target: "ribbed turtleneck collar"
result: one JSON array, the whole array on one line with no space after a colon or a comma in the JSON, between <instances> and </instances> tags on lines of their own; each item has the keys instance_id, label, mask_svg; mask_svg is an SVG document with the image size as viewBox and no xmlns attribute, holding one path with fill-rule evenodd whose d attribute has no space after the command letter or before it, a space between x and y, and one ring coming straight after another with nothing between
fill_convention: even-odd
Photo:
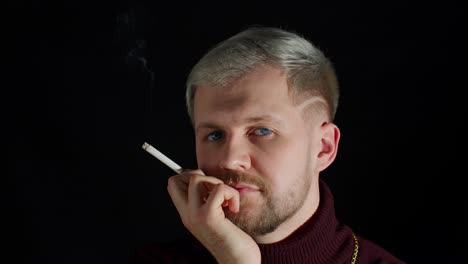
<instances>
[{"instance_id":1,"label":"ribbed turtleneck collar","mask_svg":"<svg viewBox=\"0 0 468 264\"><path fill-rule=\"evenodd\" d=\"M320 203L316 211L311 218L288 237L278 242L269 244L259 244L262 256L262 263L345 263L350 261L354 245L351 228L343 225L340 225L335 216L334 203L333 196L326 183L320 180L319 186L320 192Z\"/></svg>"}]
</instances>

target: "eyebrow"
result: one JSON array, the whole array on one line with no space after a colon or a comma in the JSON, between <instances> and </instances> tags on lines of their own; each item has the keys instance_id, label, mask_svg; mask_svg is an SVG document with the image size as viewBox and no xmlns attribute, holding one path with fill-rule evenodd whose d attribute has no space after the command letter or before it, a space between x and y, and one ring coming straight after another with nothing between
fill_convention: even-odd
<instances>
[{"instance_id":1,"label":"eyebrow","mask_svg":"<svg viewBox=\"0 0 468 264\"><path fill-rule=\"evenodd\" d=\"M253 123L266 122L270 122L275 124L283 128L285 127L285 124L282 119L279 118L273 115L271 115L265 114L267 115L262 115L249 117L245 119L244 119L242 123L252 124ZM213 122L200 122L196 129L197 130L205 128L218 128L223 127Z\"/></svg>"}]
</instances>

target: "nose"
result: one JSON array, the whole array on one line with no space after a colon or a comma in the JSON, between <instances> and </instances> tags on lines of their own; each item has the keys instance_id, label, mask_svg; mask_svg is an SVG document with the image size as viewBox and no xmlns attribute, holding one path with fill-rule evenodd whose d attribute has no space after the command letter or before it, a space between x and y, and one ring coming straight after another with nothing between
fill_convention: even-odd
<instances>
[{"instance_id":1,"label":"nose","mask_svg":"<svg viewBox=\"0 0 468 264\"><path fill-rule=\"evenodd\" d=\"M241 139L229 138L224 143L222 148L222 152L219 158L219 167L223 169L238 171L246 171L250 169L251 165L251 157L249 152L249 148L248 144Z\"/></svg>"}]
</instances>

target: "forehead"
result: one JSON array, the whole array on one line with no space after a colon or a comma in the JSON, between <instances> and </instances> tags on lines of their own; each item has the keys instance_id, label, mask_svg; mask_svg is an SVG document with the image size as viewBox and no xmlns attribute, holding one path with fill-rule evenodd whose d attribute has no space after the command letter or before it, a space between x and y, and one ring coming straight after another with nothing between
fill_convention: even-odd
<instances>
[{"instance_id":1,"label":"forehead","mask_svg":"<svg viewBox=\"0 0 468 264\"><path fill-rule=\"evenodd\" d=\"M243 119L264 114L281 115L290 110L293 106L289 96L288 87L287 76L285 72L277 68L270 66L264 66L242 77L226 87L217 87L201 86L197 88L194 100L194 117L195 125L200 122L208 122L222 121L237 122Z\"/></svg>"}]
</instances>

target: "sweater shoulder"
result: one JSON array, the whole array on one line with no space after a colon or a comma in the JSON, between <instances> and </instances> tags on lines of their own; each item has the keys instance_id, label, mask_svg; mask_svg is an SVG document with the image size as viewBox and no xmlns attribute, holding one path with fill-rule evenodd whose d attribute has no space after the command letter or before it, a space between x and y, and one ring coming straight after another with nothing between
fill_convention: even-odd
<instances>
[{"instance_id":1,"label":"sweater shoulder","mask_svg":"<svg viewBox=\"0 0 468 264\"><path fill-rule=\"evenodd\" d=\"M406 262L402 261L385 249L371 241L365 238L360 237L358 238L359 244L359 251L357 260L357 263L362 264L406 264Z\"/></svg>"}]
</instances>

